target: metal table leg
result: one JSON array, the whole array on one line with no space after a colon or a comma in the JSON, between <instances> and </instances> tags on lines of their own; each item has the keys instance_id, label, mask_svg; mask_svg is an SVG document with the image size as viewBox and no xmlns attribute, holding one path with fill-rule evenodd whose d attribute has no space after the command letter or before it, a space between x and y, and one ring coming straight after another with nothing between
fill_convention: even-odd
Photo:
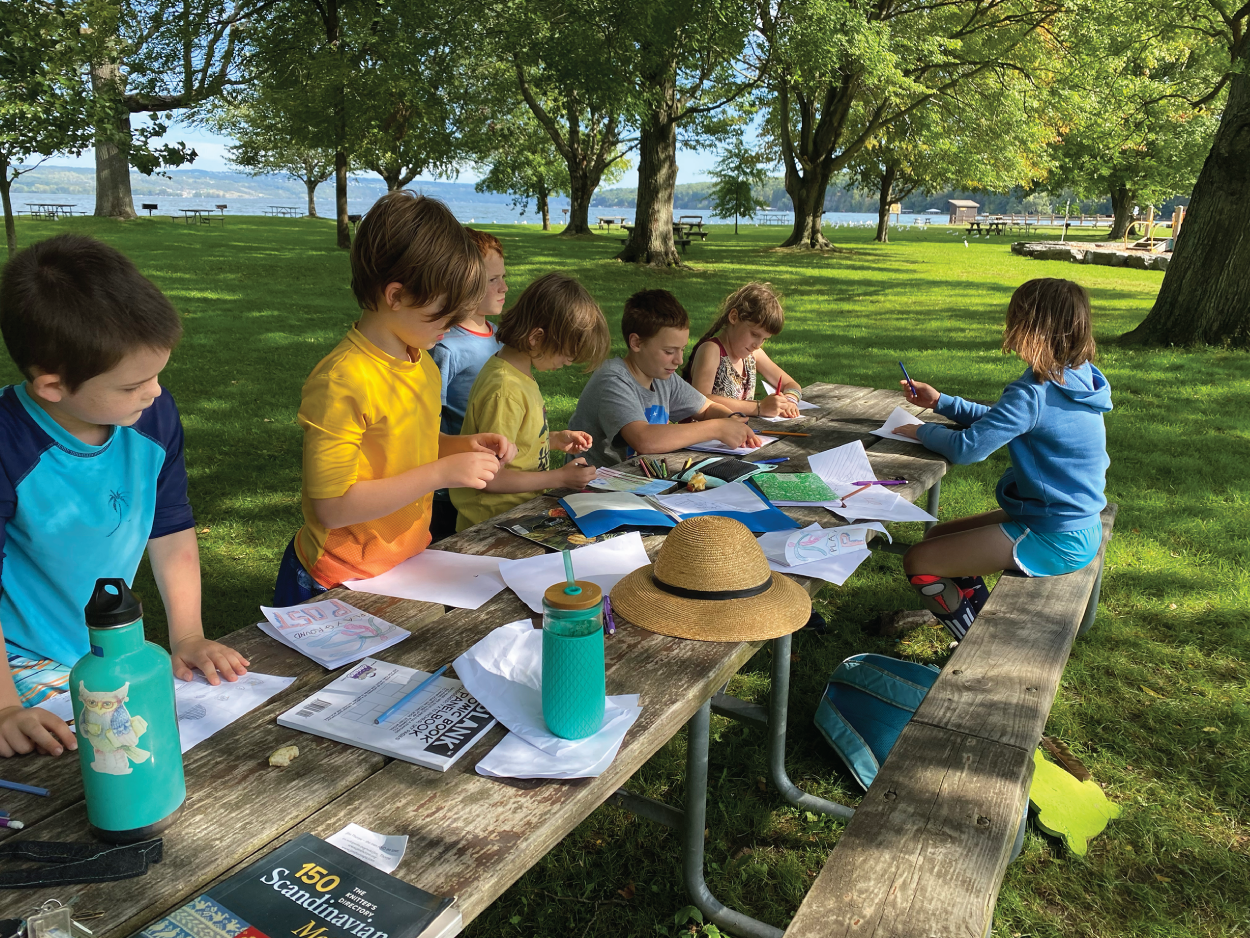
<instances>
[{"instance_id":1,"label":"metal table leg","mask_svg":"<svg viewBox=\"0 0 1250 938\"><path fill-rule=\"evenodd\" d=\"M1078 631L1078 636L1084 636L1091 628L1095 619L1100 596L1105 560L1100 559L1098 572Z\"/></svg>"},{"instance_id":2,"label":"metal table leg","mask_svg":"<svg viewBox=\"0 0 1250 938\"><path fill-rule=\"evenodd\" d=\"M709 733L711 708L709 699L702 705L688 723L688 744L686 783L686 802L683 831L683 879L693 904L714 924L741 938L782 938L784 931L724 906L711 892L704 879L704 832L706 820Z\"/></svg>"},{"instance_id":3,"label":"metal table leg","mask_svg":"<svg viewBox=\"0 0 1250 938\"><path fill-rule=\"evenodd\" d=\"M927 511L936 518L938 515L939 503L941 488L941 478L939 477L929 489L926 508ZM935 526L936 522L925 522L925 530L927 531Z\"/></svg>"},{"instance_id":4,"label":"metal table leg","mask_svg":"<svg viewBox=\"0 0 1250 938\"><path fill-rule=\"evenodd\" d=\"M786 800L806 810L828 814L848 820L854 815L853 809L804 792L789 779L785 764L792 636L786 635L772 640L772 680L769 716L768 764L771 781Z\"/></svg>"}]
</instances>

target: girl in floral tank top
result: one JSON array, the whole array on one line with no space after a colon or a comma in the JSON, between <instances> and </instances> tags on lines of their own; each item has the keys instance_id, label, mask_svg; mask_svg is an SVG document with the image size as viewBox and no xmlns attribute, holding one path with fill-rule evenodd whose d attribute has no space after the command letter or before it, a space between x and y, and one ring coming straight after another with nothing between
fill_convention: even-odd
<instances>
[{"instance_id":1,"label":"girl in floral tank top","mask_svg":"<svg viewBox=\"0 0 1250 938\"><path fill-rule=\"evenodd\" d=\"M797 417L801 390L799 384L774 363L762 349L764 342L781 331L784 324L784 315L779 298L767 283L749 283L727 297L716 320L696 345L682 376L707 397L737 413L753 416ZM755 399L757 373L777 390L759 400Z\"/></svg>"}]
</instances>

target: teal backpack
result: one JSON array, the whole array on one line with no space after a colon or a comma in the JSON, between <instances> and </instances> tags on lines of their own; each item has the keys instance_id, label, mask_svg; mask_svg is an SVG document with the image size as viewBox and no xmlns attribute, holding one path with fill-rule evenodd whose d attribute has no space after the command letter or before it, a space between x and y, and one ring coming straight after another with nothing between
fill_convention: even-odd
<instances>
[{"instance_id":1,"label":"teal backpack","mask_svg":"<svg viewBox=\"0 0 1250 938\"><path fill-rule=\"evenodd\" d=\"M849 657L836 668L829 680L815 716L815 723L820 732L845 763L858 783L867 791L895 742L940 673L937 667L909 662L877 654L865 653Z\"/></svg>"}]
</instances>

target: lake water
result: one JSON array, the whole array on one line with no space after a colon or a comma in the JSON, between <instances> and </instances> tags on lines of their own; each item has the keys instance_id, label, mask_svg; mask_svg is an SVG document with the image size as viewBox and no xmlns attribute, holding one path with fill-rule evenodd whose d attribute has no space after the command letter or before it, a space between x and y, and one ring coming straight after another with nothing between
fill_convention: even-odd
<instances>
[{"instance_id":1,"label":"lake water","mask_svg":"<svg viewBox=\"0 0 1250 938\"><path fill-rule=\"evenodd\" d=\"M159 205L156 215L180 215L183 208L213 209L223 201L227 206L226 215L265 215L275 204L298 209L302 215L307 209L307 198L245 198L231 199L172 197L135 197L136 212L142 216L148 213L140 207L145 202ZM525 210L514 207L508 198L484 196L481 200L463 199L443 199L456 217L464 224L505 224L510 223L541 224L541 218L534 210L532 204ZM14 211L24 211L28 202L73 204L76 212L94 213L94 195L13 192L12 197ZM825 213L826 225L876 226L877 217L874 213ZM376 194L354 196L349 188L348 208L349 214L364 214L376 200ZM596 216L624 216L632 222L634 208L593 206L589 214L592 225ZM675 209L674 215L702 215L705 223L732 224L734 219L722 219L705 210ZM793 225L793 213L774 211L759 213L768 216L771 223L786 227ZM333 218L334 207L332 198L321 198L319 192L316 204L319 217ZM567 200L552 201L551 219L553 224L562 224L567 216L560 210L568 206ZM740 219L740 225L758 224L758 216L756 222ZM911 224L909 216L904 216L904 224Z\"/></svg>"},{"instance_id":2,"label":"lake water","mask_svg":"<svg viewBox=\"0 0 1250 938\"><path fill-rule=\"evenodd\" d=\"M514 207L508 197L484 195L481 200L445 198L446 203L458 220L465 224L541 224L541 219L530 205L527 210ZM275 205L292 207L303 213L307 210L307 198L240 198L223 200L227 204L226 215L264 215ZM75 211L90 214L94 211L94 195L13 192L12 197L14 211L25 211L27 202L75 204ZM136 212L142 216L148 213L139 207L145 202L160 205L155 214L181 216L181 208L214 209L219 202L216 198L160 197L135 197ZM825 226L876 227L877 215L873 213L828 212L824 216ZM740 225L766 224L787 228L793 224L793 213L788 211L763 211L754 221L740 220ZM348 211L352 214L364 214L378 197L372 192L354 196L349 188ZM593 206L589 214L592 225L596 216L624 216L631 221L635 210L625 207ZM705 223L732 224L733 218L723 219L703 210L675 209L674 215L702 215ZM933 224L945 224L947 215L907 214L901 215L901 225L911 227L914 218L930 218ZM560 225L567 219L560 209L568 207L567 199L553 201L551 219L553 224ZM316 202L318 214L326 218L333 217L334 208L332 198L323 198L319 195ZM1093 220L1087 217L1086 226L1093 225ZM1074 226L1079 225L1079 219L1071 219Z\"/></svg>"}]
</instances>

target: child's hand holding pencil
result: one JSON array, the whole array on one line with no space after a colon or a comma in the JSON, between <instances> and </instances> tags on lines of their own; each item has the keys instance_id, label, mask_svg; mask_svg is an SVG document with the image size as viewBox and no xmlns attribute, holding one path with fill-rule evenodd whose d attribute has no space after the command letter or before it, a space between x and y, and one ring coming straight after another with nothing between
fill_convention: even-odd
<instances>
[{"instance_id":1,"label":"child's hand holding pencil","mask_svg":"<svg viewBox=\"0 0 1250 938\"><path fill-rule=\"evenodd\" d=\"M899 381L908 403L924 408L933 408L938 402L940 393L931 386L913 379L912 381L903 380Z\"/></svg>"}]
</instances>

